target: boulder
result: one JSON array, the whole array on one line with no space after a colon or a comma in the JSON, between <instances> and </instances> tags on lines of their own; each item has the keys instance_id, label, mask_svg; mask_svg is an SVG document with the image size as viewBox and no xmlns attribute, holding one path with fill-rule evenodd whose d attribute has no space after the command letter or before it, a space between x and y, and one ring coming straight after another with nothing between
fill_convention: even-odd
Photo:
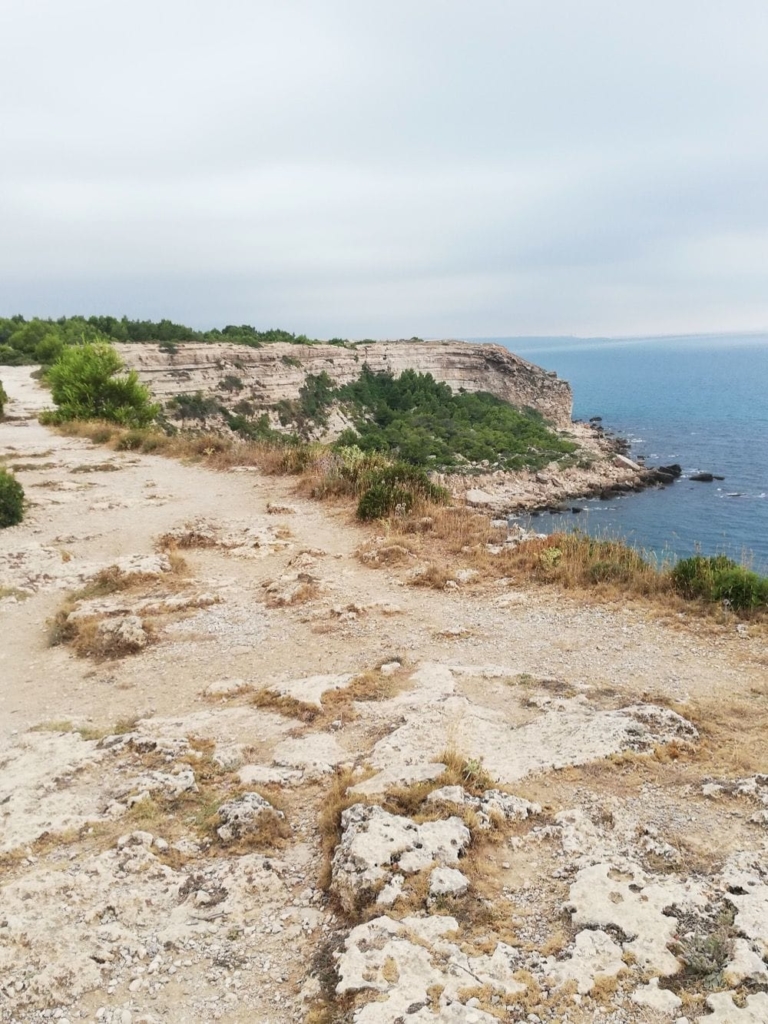
<instances>
[{"instance_id":1,"label":"boulder","mask_svg":"<svg viewBox=\"0 0 768 1024\"><path fill-rule=\"evenodd\" d=\"M678 464L669 464L671 465L658 467L657 472L663 473L675 479L679 478L682 473L682 467Z\"/></svg>"},{"instance_id":2,"label":"boulder","mask_svg":"<svg viewBox=\"0 0 768 1024\"><path fill-rule=\"evenodd\" d=\"M275 815L283 820L286 815L274 808L272 804L256 792L247 792L240 797L224 804L220 807L218 812L222 825L217 829L217 833L222 842L229 843L247 835L258 831L263 816L267 814Z\"/></svg>"},{"instance_id":3,"label":"boulder","mask_svg":"<svg viewBox=\"0 0 768 1024\"><path fill-rule=\"evenodd\" d=\"M100 651L107 655L118 655L124 653L134 653L146 647L149 642L149 636L140 617L128 614L108 619L100 623L97 628L97 645Z\"/></svg>"},{"instance_id":4,"label":"boulder","mask_svg":"<svg viewBox=\"0 0 768 1024\"><path fill-rule=\"evenodd\" d=\"M430 875L429 894L432 898L443 896L459 897L466 893L470 884L468 878L459 870L447 867L433 869Z\"/></svg>"}]
</instances>

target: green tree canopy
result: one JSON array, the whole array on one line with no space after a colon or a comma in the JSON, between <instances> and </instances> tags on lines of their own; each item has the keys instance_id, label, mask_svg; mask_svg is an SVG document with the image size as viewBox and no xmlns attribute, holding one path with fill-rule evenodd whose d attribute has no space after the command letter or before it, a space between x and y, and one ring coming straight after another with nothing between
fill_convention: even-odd
<instances>
[{"instance_id":1,"label":"green tree canopy","mask_svg":"<svg viewBox=\"0 0 768 1024\"><path fill-rule=\"evenodd\" d=\"M53 399L57 407L57 418L63 421L77 419L104 419L128 426L145 426L155 418L159 408L152 403L148 389L140 383L137 373L133 370L123 373L124 365L115 350L108 344L97 342L64 347L47 374Z\"/></svg>"}]
</instances>

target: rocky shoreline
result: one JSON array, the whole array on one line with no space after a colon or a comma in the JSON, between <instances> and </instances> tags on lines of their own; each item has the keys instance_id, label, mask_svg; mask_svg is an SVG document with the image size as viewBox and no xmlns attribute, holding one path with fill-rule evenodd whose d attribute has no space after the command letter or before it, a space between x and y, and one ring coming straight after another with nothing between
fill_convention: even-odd
<instances>
[{"instance_id":1,"label":"rocky shoreline","mask_svg":"<svg viewBox=\"0 0 768 1024\"><path fill-rule=\"evenodd\" d=\"M435 480L450 491L456 498L475 508L498 514L581 512L582 508L572 503L597 498L607 501L629 493L637 493L649 488L668 486L681 476L682 469L678 464L649 468L641 460L633 461L628 455L630 448L629 442L608 432L597 418L588 423L574 422L568 434L578 445L584 456L580 464L564 467L554 462L543 470L518 472L497 470L472 474L436 474Z\"/></svg>"}]
</instances>

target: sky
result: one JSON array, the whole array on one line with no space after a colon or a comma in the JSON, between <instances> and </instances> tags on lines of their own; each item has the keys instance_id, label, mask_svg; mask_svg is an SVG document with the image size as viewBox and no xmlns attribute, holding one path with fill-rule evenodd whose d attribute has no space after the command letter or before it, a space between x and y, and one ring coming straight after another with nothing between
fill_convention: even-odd
<instances>
[{"instance_id":1,"label":"sky","mask_svg":"<svg viewBox=\"0 0 768 1024\"><path fill-rule=\"evenodd\" d=\"M322 337L462 337L524 335L623 335L768 330L768 2L762 0L247 0L4 0L0 6L0 315L51 316L98 313L180 321L201 328L244 322Z\"/></svg>"}]
</instances>

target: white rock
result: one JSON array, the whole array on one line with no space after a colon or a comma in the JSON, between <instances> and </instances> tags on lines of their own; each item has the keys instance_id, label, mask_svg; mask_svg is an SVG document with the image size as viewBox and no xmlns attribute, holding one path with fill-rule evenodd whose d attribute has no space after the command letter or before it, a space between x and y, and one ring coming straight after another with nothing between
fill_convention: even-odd
<instances>
[{"instance_id":1,"label":"white rock","mask_svg":"<svg viewBox=\"0 0 768 1024\"><path fill-rule=\"evenodd\" d=\"M462 786L457 785L440 787L434 790L427 796L427 803L451 803L460 806L464 805L468 795Z\"/></svg>"},{"instance_id":2,"label":"white rock","mask_svg":"<svg viewBox=\"0 0 768 1024\"><path fill-rule=\"evenodd\" d=\"M659 988L659 978L653 978L647 984L639 986L632 994L632 1001L639 1005L648 1007L658 1012L672 1014L682 1006L682 1000L670 990Z\"/></svg>"},{"instance_id":3,"label":"white rock","mask_svg":"<svg viewBox=\"0 0 768 1024\"><path fill-rule=\"evenodd\" d=\"M392 661L382 664L380 667L381 674L388 677L394 675L402 667L400 661Z\"/></svg>"},{"instance_id":4,"label":"white rock","mask_svg":"<svg viewBox=\"0 0 768 1024\"><path fill-rule=\"evenodd\" d=\"M241 784L246 786L251 785L263 785L273 783L285 785L300 781L302 777L302 771L284 768L280 769L262 765L249 764L241 767L238 772L238 777Z\"/></svg>"},{"instance_id":5,"label":"white rock","mask_svg":"<svg viewBox=\"0 0 768 1024\"><path fill-rule=\"evenodd\" d=\"M218 835L225 844L231 842L258 829L263 814L273 814L284 819L284 813L277 810L264 798L259 793L249 792L234 800L223 804L218 811L222 824L217 830Z\"/></svg>"},{"instance_id":6,"label":"white rock","mask_svg":"<svg viewBox=\"0 0 768 1024\"><path fill-rule=\"evenodd\" d=\"M768 983L768 967L762 957L755 953L749 942L744 939L738 938L733 941L733 953L732 958L722 973L727 986L736 987L746 980L757 983Z\"/></svg>"},{"instance_id":7,"label":"white rock","mask_svg":"<svg viewBox=\"0 0 768 1024\"><path fill-rule=\"evenodd\" d=\"M492 956L468 957L445 937L458 929L458 922L452 917L435 916L424 918L408 917L401 921L380 917L352 929L338 962L339 983L336 990L338 994L369 990L379 993L379 999L362 1007L355 1014L356 1024L389 1024L400 1019L422 1023L437 1020L465 1024L493 1024L497 1019L472 1005L459 1001L459 992L474 984L488 985L497 992L513 998L526 990L514 977L516 951L500 943ZM431 1003L434 992L441 991L439 1006ZM415 1004L423 1004L418 1010L411 1009Z\"/></svg>"},{"instance_id":8,"label":"white rock","mask_svg":"<svg viewBox=\"0 0 768 1024\"><path fill-rule=\"evenodd\" d=\"M425 764L410 765L399 762L389 768L385 768L372 777L351 787L351 792L356 795L374 796L382 793L394 786L405 786L420 782L431 781L443 774L446 769L445 764L438 762L429 762Z\"/></svg>"},{"instance_id":9,"label":"white rock","mask_svg":"<svg viewBox=\"0 0 768 1024\"><path fill-rule=\"evenodd\" d=\"M493 504L495 499L490 493L478 488L468 489L465 495L465 499L468 505L475 506L485 506Z\"/></svg>"},{"instance_id":10,"label":"white rock","mask_svg":"<svg viewBox=\"0 0 768 1024\"><path fill-rule=\"evenodd\" d=\"M682 909L705 906L706 899L702 886L692 881L682 883L667 879L651 880L637 864L625 863L620 869L606 862L581 868L571 888L567 909L571 911L573 924L578 927L617 927L630 938L623 947L635 955L641 967L663 976L675 974L681 965L667 948L677 929L677 919L662 912L674 904Z\"/></svg>"},{"instance_id":11,"label":"white rock","mask_svg":"<svg viewBox=\"0 0 768 1024\"><path fill-rule=\"evenodd\" d=\"M599 930L585 930L578 933L575 940L573 952L569 958L559 961L552 957L548 958L546 970L547 975L557 986L573 980L577 983L577 991L583 995L590 992L599 976L615 977L627 969L623 961L621 948L606 932Z\"/></svg>"},{"instance_id":12,"label":"white rock","mask_svg":"<svg viewBox=\"0 0 768 1024\"><path fill-rule=\"evenodd\" d=\"M732 855L727 861L722 873L722 881L726 890L725 897L737 910L734 925L741 935L756 942L762 956L768 956L768 862L758 854L743 852Z\"/></svg>"},{"instance_id":13,"label":"white rock","mask_svg":"<svg viewBox=\"0 0 768 1024\"><path fill-rule=\"evenodd\" d=\"M378 895L376 901L377 905L388 907L393 906L401 895L405 879L403 875L395 874L391 879L384 887Z\"/></svg>"},{"instance_id":14,"label":"white rock","mask_svg":"<svg viewBox=\"0 0 768 1024\"><path fill-rule=\"evenodd\" d=\"M141 618L135 615L123 615L100 622L97 628L97 642L102 650L108 653L134 652L145 648L150 641Z\"/></svg>"},{"instance_id":15,"label":"white rock","mask_svg":"<svg viewBox=\"0 0 768 1024\"><path fill-rule=\"evenodd\" d=\"M721 992L710 995L706 1000L707 1006L714 1012L698 1018L699 1024L765 1024L768 1020L768 994L761 992L747 996L745 1007L738 1007L734 1002L731 993Z\"/></svg>"},{"instance_id":16,"label":"white rock","mask_svg":"<svg viewBox=\"0 0 768 1024\"><path fill-rule=\"evenodd\" d=\"M281 682L269 688L282 696L288 696L314 706L321 707L321 698L324 693L344 688L354 679L353 674L342 674L340 675L318 675Z\"/></svg>"},{"instance_id":17,"label":"white rock","mask_svg":"<svg viewBox=\"0 0 768 1024\"><path fill-rule=\"evenodd\" d=\"M419 825L408 818L391 814L376 806L356 804L342 812L342 835L332 861L332 888L347 911L352 912L366 896L387 879L392 865L396 861L398 870L407 874L416 872L436 862L441 865L453 865L469 844L471 835L459 817L452 817L444 821L427 822Z\"/></svg>"},{"instance_id":18,"label":"white rock","mask_svg":"<svg viewBox=\"0 0 768 1024\"><path fill-rule=\"evenodd\" d=\"M203 689L202 694L208 697L219 697L236 695L252 688L251 684L247 681L242 679L221 679L211 683Z\"/></svg>"},{"instance_id":19,"label":"white rock","mask_svg":"<svg viewBox=\"0 0 768 1024\"><path fill-rule=\"evenodd\" d=\"M459 897L466 893L470 884L468 878L460 871L454 868L442 867L433 869L430 875L429 891L430 897L449 896Z\"/></svg>"}]
</instances>

